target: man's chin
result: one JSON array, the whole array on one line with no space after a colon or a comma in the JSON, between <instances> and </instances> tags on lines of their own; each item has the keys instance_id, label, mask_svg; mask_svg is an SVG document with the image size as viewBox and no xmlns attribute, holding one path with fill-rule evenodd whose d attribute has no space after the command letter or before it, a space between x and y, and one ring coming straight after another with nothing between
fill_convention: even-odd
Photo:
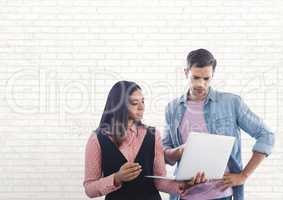
<instances>
[{"instance_id":1,"label":"man's chin","mask_svg":"<svg viewBox=\"0 0 283 200\"><path fill-rule=\"evenodd\" d=\"M201 94L194 95L194 99L197 100L201 100L205 99L206 95L205 93Z\"/></svg>"}]
</instances>

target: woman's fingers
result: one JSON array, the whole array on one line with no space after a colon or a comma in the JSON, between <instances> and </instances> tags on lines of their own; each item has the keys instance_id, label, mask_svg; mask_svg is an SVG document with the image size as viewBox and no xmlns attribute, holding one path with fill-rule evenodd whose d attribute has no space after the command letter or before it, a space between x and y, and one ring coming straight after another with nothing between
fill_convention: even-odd
<instances>
[{"instance_id":1,"label":"woman's fingers","mask_svg":"<svg viewBox=\"0 0 283 200\"><path fill-rule=\"evenodd\" d=\"M142 170L140 165L129 165L131 166L127 166L127 168L123 170L124 177L127 181L131 180L135 178L140 174Z\"/></svg>"},{"instance_id":2,"label":"woman's fingers","mask_svg":"<svg viewBox=\"0 0 283 200\"><path fill-rule=\"evenodd\" d=\"M195 179L195 182L193 183L198 184L201 182L201 172L198 172Z\"/></svg>"},{"instance_id":3,"label":"woman's fingers","mask_svg":"<svg viewBox=\"0 0 283 200\"><path fill-rule=\"evenodd\" d=\"M206 177L204 172L198 172L193 178L191 181L193 184L199 184L207 181L207 177Z\"/></svg>"},{"instance_id":4,"label":"woman's fingers","mask_svg":"<svg viewBox=\"0 0 283 200\"><path fill-rule=\"evenodd\" d=\"M139 163L134 163L128 162L124 164L121 168L121 169L125 170L140 166Z\"/></svg>"},{"instance_id":5,"label":"woman's fingers","mask_svg":"<svg viewBox=\"0 0 283 200\"><path fill-rule=\"evenodd\" d=\"M132 180L138 176L141 172L142 171L141 167L138 163L134 163L129 162L125 163L120 169L119 172L120 176L119 174L121 180L124 181L128 181Z\"/></svg>"},{"instance_id":6,"label":"woman's fingers","mask_svg":"<svg viewBox=\"0 0 283 200\"><path fill-rule=\"evenodd\" d=\"M121 167L121 169L123 172L123 174L127 174L135 171L141 168L141 166L137 163L129 163L129 162L125 164Z\"/></svg>"},{"instance_id":7,"label":"woman's fingers","mask_svg":"<svg viewBox=\"0 0 283 200\"><path fill-rule=\"evenodd\" d=\"M193 185L194 183L195 185L196 177L196 176L194 176L189 183Z\"/></svg>"},{"instance_id":8,"label":"woman's fingers","mask_svg":"<svg viewBox=\"0 0 283 200\"><path fill-rule=\"evenodd\" d=\"M208 180L204 172L202 172L201 177L201 183L206 182Z\"/></svg>"},{"instance_id":9,"label":"woman's fingers","mask_svg":"<svg viewBox=\"0 0 283 200\"><path fill-rule=\"evenodd\" d=\"M140 170L141 168L141 166L137 166L135 167L129 168L124 171L125 174L130 174Z\"/></svg>"},{"instance_id":10,"label":"woman's fingers","mask_svg":"<svg viewBox=\"0 0 283 200\"><path fill-rule=\"evenodd\" d=\"M126 180L129 181L134 179L139 176L142 170L140 169L137 170L133 172L131 172L125 175Z\"/></svg>"}]
</instances>

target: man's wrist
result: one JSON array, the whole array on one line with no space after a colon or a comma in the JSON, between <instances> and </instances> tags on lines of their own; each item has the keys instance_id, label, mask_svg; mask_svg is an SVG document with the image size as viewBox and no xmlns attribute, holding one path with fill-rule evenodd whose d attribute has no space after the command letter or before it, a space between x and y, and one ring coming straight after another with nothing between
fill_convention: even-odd
<instances>
[{"instance_id":1,"label":"man's wrist","mask_svg":"<svg viewBox=\"0 0 283 200\"><path fill-rule=\"evenodd\" d=\"M244 178L245 180L248 179L249 175L247 172L243 171L242 170L241 174Z\"/></svg>"},{"instance_id":2,"label":"man's wrist","mask_svg":"<svg viewBox=\"0 0 283 200\"><path fill-rule=\"evenodd\" d=\"M168 160L174 162L178 161L178 158L177 160L175 153L176 155L176 148L172 149L166 149L165 151L165 155L167 159Z\"/></svg>"}]
</instances>

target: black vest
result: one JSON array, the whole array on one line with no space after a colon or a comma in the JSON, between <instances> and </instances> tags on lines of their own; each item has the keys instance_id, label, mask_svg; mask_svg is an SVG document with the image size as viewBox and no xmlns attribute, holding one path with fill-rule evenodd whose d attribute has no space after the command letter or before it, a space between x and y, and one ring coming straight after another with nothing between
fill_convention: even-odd
<instances>
[{"instance_id":1,"label":"black vest","mask_svg":"<svg viewBox=\"0 0 283 200\"><path fill-rule=\"evenodd\" d=\"M153 175L153 169L155 150L155 127L148 127L147 132L145 136L142 144L136 157L134 162L139 163L142 167L142 171L140 175L135 179L129 182L123 183L121 188L113 192L106 195L105 199L108 200L162 200L159 193L154 185L153 179L147 178L143 176L148 175ZM114 143L105 135L101 134L97 134L98 140L100 144L101 149L102 167L103 174L105 177L110 175L118 171L122 165L128 161L126 159Z\"/></svg>"}]
</instances>

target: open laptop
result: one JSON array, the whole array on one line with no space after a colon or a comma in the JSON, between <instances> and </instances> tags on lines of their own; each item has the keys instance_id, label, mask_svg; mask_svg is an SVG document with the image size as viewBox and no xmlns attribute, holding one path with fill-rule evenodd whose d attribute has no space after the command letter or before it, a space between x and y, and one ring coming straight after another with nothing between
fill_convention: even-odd
<instances>
[{"instance_id":1,"label":"open laptop","mask_svg":"<svg viewBox=\"0 0 283 200\"><path fill-rule=\"evenodd\" d=\"M175 177L151 176L145 176L151 178L163 179L172 180L190 180L195 176L197 172L205 172L206 177L211 180L212 179L222 179L235 141L235 138L231 136L217 135L218 134L200 133L193 132L189 134L187 141L185 145L184 151L180 161L178 169Z\"/></svg>"}]
</instances>

